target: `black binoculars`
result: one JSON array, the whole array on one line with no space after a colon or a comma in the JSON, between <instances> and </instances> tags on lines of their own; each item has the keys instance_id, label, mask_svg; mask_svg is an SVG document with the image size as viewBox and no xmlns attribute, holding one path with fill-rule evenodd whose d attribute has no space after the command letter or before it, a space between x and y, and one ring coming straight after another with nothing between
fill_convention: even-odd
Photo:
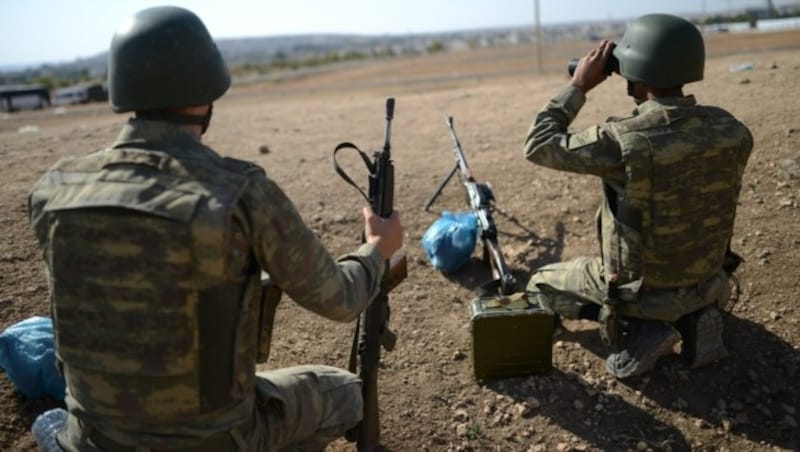
<instances>
[{"instance_id":1,"label":"black binoculars","mask_svg":"<svg viewBox=\"0 0 800 452\"><path fill-rule=\"evenodd\" d=\"M613 55L609 55L604 71L605 75L608 76L615 72L619 74L619 62L617 58ZM572 77L579 64L580 60L579 58L572 58L568 63L567 69L570 77Z\"/></svg>"}]
</instances>

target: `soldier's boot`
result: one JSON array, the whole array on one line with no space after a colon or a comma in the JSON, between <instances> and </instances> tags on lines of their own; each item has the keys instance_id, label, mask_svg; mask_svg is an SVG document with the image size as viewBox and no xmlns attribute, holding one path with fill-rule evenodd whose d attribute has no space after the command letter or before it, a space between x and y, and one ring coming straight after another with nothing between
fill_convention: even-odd
<instances>
[{"instance_id":1,"label":"soldier's boot","mask_svg":"<svg viewBox=\"0 0 800 452\"><path fill-rule=\"evenodd\" d=\"M682 337L681 361L690 368L695 368L703 366L727 357L729 353L723 341L722 335L724 326L722 317L718 307L711 305L683 317L676 322L676 326Z\"/></svg>"},{"instance_id":2,"label":"soldier's boot","mask_svg":"<svg viewBox=\"0 0 800 452\"><path fill-rule=\"evenodd\" d=\"M623 339L622 351L610 354L606 361L606 367L609 373L620 379L643 375L654 368L659 358L672 353L673 346L677 343L680 338L678 332L670 324L658 321L635 319L627 319L628 330Z\"/></svg>"}]
</instances>

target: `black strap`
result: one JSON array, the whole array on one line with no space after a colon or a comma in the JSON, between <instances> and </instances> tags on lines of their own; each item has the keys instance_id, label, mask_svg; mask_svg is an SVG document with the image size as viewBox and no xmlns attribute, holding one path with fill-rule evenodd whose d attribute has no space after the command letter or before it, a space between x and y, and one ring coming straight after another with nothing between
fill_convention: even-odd
<instances>
[{"instance_id":1,"label":"black strap","mask_svg":"<svg viewBox=\"0 0 800 452\"><path fill-rule=\"evenodd\" d=\"M358 347L360 340L360 333L361 315L357 316L357 321L351 347L351 352L349 362L348 369L350 373L357 374L357 356L359 351Z\"/></svg>"},{"instance_id":2,"label":"black strap","mask_svg":"<svg viewBox=\"0 0 800 452\"><path fill-rule=\"evenodd\" d=\"M340 176L346 182L357 189L368 203L370 202L369 198L365 192L341 169L336 159L337 152L343 149L352 149L356 150L365 164L371 174L374 174L375 170L373 163L370 160L369 156L352 143L348 142L343 142L336 146L333 152L333 162L335 170Z\"/></svg>"},{"instance_id":3,"label":"black strap","mask_svg":"<svg viewBox=\"0 0 800 452\"><path fill-rule=\"evenodd\" d=\"M724 256L722 268L729 275L727 276L732 276L735 271L744 260L741 256L732 250L729 243Z\"/></svg>"}]
</instances>

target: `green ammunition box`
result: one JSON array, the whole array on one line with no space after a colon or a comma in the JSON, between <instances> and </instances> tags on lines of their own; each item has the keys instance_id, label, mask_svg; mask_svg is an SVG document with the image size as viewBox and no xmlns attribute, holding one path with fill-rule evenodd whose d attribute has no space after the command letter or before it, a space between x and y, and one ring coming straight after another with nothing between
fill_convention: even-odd
<instances>
[{"instance_id":1,"label":"green ammunition box","mask_svg":"<svg viewBox=\"0 0 800 452\"><path fill-rule=\"evenodd\" d=\"M552 368L552 348L554 329L554 313L536 302L531 302L525 293L516 293L509 296L480 297L472 301L469 307L471 320L472 358L475 376L479 379L492 379L546 372Z\"/></svg>"}]
</instances>

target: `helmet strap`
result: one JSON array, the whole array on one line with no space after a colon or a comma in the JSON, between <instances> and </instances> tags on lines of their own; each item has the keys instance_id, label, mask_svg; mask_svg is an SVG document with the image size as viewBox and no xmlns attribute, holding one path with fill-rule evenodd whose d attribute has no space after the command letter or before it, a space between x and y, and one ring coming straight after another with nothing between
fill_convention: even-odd
<instances>
[{"instance_id":1,"label":"helmet strap","mask_svg":"<svg viewBox=\"0 0 800 452\"><path fill-rule=\"evenodd\" d=\"M648 99L641 97L637 97L636 92L636 87L637 83L627 79L627 93L634 101L638 105L639 105Z\"/></svg>"}]
</instances>

